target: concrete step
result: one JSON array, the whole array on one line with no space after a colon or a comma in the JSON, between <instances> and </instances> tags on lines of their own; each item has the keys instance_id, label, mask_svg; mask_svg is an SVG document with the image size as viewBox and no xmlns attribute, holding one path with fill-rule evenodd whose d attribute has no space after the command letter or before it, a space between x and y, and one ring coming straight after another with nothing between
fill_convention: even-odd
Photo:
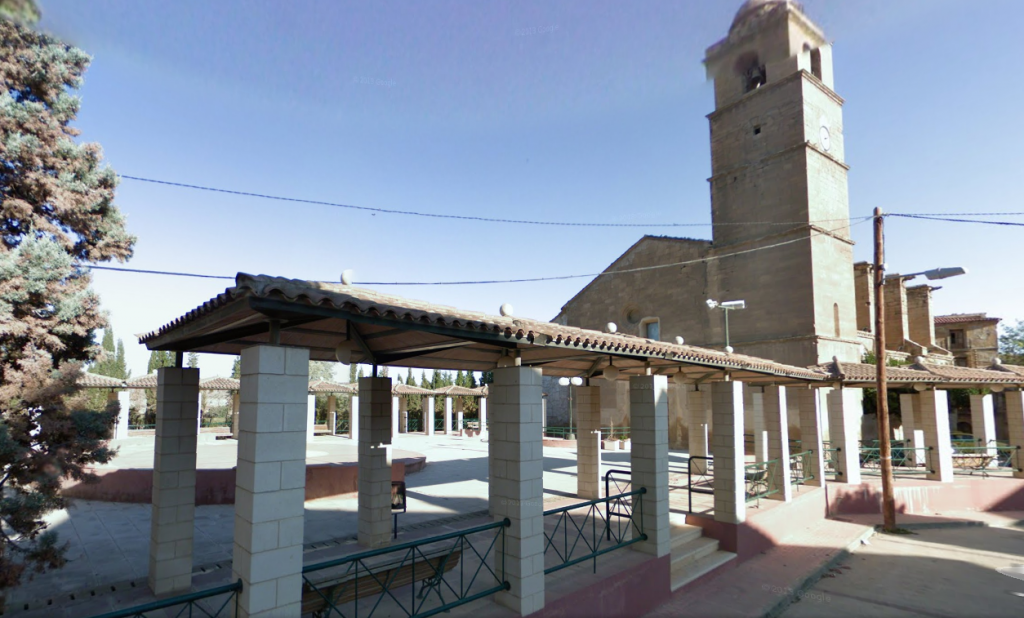
<instances>
[{"instance_id":1,"label":"concrete step","mask_svg":"<svg viewBox=\"0 0 1024 618\"><path fill-rule=\"evenodd\" d=\"M716 570L736 558L736 553L716 549L715 551L696 560L682 563L677 570L674 560L671 575L671 590L674 592L701 577Z\"/></svg>"},{"instance_id":2,"label":"concrete step","mask_svg":"<svg viewBox=\"0 0 1024 618\"><path fill-rule=\"evenodd\" d=\"M673 573L691 563L695 562L704 557L713 553L718 550L719 542L715 539L705 537L701 536L673 549L671 553L671 567Z\"/></svg>"},{"instance_id":3,"label":"concrete step","mask_svg":"<svg viewBox=\"0 0 1024 618\"><path fill-rule=\"evenodd\" d=\"M673 552L677 549L703 536L703 529L701 527L683 524L670 524L671 536L671 548Z\"/></svg>"}]
</instances>

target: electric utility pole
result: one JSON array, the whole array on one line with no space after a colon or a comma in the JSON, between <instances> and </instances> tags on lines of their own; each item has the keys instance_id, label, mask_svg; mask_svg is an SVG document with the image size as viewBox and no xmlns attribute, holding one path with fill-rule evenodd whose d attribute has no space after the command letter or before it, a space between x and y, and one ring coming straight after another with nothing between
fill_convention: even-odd
<instances>
[{"instance_id":1,"label":"electric utility pole","mask_svg":"<svg viewBox=\"0 0 1024 618\"><path fill-rule=\"evenodd\" d=\"M881 208L876 208L874 212L874 245L875 335L877 422L880 445L880 457L883 501L882 508L884 530L890 532L896 530L896 519L893 481L886 373L885 323L884 312L885 308L884 245L884 218Z\"/></svg>"}]
</instances>

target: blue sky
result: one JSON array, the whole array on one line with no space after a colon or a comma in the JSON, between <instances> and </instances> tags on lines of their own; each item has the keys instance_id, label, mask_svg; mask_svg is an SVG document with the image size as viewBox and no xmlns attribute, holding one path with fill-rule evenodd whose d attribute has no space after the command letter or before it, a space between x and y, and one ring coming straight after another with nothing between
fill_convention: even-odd
<instances>
[{"instance_id":1,"label":"blue sky","mask_svg":"<svg viewBox=\"0 0 1024 618\"><path fill-rule=\"evenodd\" d=\"M121 174L366 206L506 218L573 221L706 223L710 220L708 123L714 97L701 63L705 49L725 34L740 1L379 2L184 0L168 4L127 0L42 0L43 27L93 54L78 124L84 139L102 143L109 163ZM844 99L845 145L850 171L851 216L868 215L876 205L890 212L980 212L1024 210L1018 187L1022 166L1020 35L1024 3L1013 0L968 3L943 0L807 1L805 11L834 41L835 88ZM124 180L117 199L139 241L130 267L232 275L238 271L334 281L349 267L359 281L496 279L598 272L645 233L710 237L710 228L548 228L401 217L176 189ZM939 312L985 311L1005 319L1024 318L1024 287L1019 276L1021 228L889 219L887 230L889 268L904 273L938 266L965 265L971 275L946 281L933 298ZM222 291L230 282L97 272L94 281L136 375L143 373L148 354L130 335L154 329ZM550 320L587 279L554 282L462 287L396 287L392 293L491 312L508 301L519 315ZM870 259L870 224L854 228L857 260ZM200 365L206 375L227 373L231 359L204 355Z\"/></svg>"}]
</instances>

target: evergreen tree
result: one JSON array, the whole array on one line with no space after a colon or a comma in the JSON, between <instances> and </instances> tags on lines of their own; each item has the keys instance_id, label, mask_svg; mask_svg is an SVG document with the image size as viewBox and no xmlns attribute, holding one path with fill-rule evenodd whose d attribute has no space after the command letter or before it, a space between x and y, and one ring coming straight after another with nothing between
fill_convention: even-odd
<instances>
[{"instance_id":1,"label":"evergreen tree","mask_svg":"<svg viewBox=\"0 0 1024 618\"><path fill-rule=\"evenodd\" d=\"M147 375L155 373L158 368L174 366L174 356L172 352L166 351L152 351L149 360L147 368Z\"/></svg>"},{"instance_id":2,"label":"evergreen tree","mask_svg":"<svg viewBox=\"0 0 1024 618\"><path fill-rule=\"evenodd\" d=\"M187 368L198 368L199 364L198 354L194 352L189 352L187 356Z\"/></svg>"},{"instance_id":3,"label":"evergreen tree","mask_svg":"<svg viewBox=\"0 0 1024 618\"><path fill-rule=\"evenodd\" d=\"M1024 320L1017 320L1014 326L1004 325L1000 328L1001 332L998 339L1000 359L1003 363L1018 365L1024 365Z\"/></svg>"},{"instance_id":4,"label":"evergreen tree","mask_svg":"<svg viewBox=\"0 0 1024 618\"><path fill-rule=\"evenodd\" d=\"M114 453L106 446L118 410L114 401L101 412L89 411L77 382L85 364L96 360L100 350L93 340L97 329L107 328L97 295L88 288L92 278L84 263L129 259L135 239L126 232L123 218L114 204L115 171L103 165L99 145L75 142L78 131L71 127L81 103L74 93L90 60L86 53L24 26L38 18L38 11L29 0L0 1L0 15L16 18L22 23L0 20L0 151L3 163L0 178L0 324L8 325L0 331L0 528L0 590L16 586L27 568L39 572L64 565L66 545L58 545L56 532L48 530L44 515L67 505L60 488L64 479L87 480L95 477L88 467L108 462Z\"/></svg>"},{"instance_id":5,"label":"evergreen tree","mask_svg":"<svg viewBox=\"0 0 1024 618\"><path fill-rule=\"evenodd\" d=\"M309 366L309 379L311 382L318 381L326 381L330 382L334 380L334 373L335 363L328 361L310 361Z\"/></svg>"},{"instance_id":6,"label":"evergreen tree","mask_svg":"<svg viewBox=\"0 0 1024 618\"><path fill-rule=\"evenodd\" d=\"M241 375L240 366L240 355L234 359L231 372L231 377L235 379L240 379Z\"/></svg>"},{"instance_id":7,"label":"evergreen tree","mask_svg":"<svg viewBox=\"0 0 1024 618\"><path fill-rule=\"evenodd\" d=\"M127 369L127 364L124 344L122 340L118 339L114 370L114 377L127 380L131 377L131 371Z\"/></svg>"},{"instance_id":8,"label":"evergreen tree","mask_svg":"<svg viewBox=\"0 0 1024 618\"><path fill-rule=\"evenodd\" d=\"M349 365L349 383L355 383L359 380L357 379L362 376L360 367L359 367L354 363Z\"/></svg>"}]
</instances>

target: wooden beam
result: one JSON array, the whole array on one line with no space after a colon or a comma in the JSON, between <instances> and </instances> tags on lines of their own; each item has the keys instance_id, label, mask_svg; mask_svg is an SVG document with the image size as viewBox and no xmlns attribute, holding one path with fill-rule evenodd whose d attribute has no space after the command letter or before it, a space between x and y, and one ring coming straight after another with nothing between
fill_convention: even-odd
<instances>
[{"instance_id":1,"label":"wooden beam","mask_svg":"<svg viewBox=\"0 0 1024 618\"><path fill-rule=\"evenodd\" d=\"M347 322L346 329L352 339L360 349L364 356L364 360L368 360L370 364L375 366L379 364L374 354L367 345L355 325L350 322Z\"/></svg>"}]
</instances>

